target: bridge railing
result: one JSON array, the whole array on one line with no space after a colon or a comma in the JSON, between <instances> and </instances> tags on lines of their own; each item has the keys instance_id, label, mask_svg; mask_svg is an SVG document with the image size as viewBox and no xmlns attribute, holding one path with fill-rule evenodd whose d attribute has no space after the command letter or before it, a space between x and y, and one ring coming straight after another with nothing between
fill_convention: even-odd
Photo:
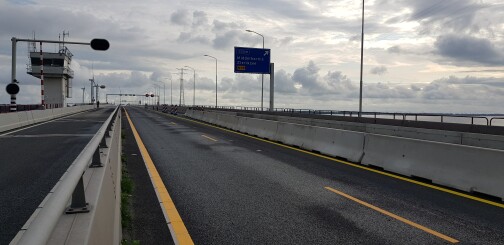
<instances>
[{"instance_id":1,"label":"bridge railing","mask_svg":"<svg viewBox=\"0 0 504 245\"><path fill-rule=\"evenodd\" d=\"M81 244L92 244L97 241L90 234L99 234L100 232L93 232L93 221L105 218L96 216L96 210L101 208L102 204L98 203L97 196L85 198L89 189L94 189L103 194L106 190L100 190L109 186L109 193L108 198L116 199L112 209L117 209L100 212L111 216L114 221L106 223L115 225L106 229L116 230L111 234L102 234L100 244L118 244L120 240L120 234L118 234L120 223L117 210L119 205L117 199L120 200L120 186L116 186L120 181L120 133L121 129L119 108L117 106L98 131L70 166L53 189L14 239L10 244L47 244L55 241L50 241L52 233L64 215L81 214L81 216L72 217L72 219L85 218L87 225L82 229L88 229L81 233L87 234ZM102 175L102 182L107 171L114 171L106 174L114 177L110 184L102 183L95 183L99 187L88 188L92 185L89 181L85 189L84 178L85 174L99 168L99 172L94 172L92 177ZM94 217L84 217L81 213L91 213ZM70 235L66 234L62 241L66 241ZM104 195L97 194L101 199ZM72 225L79 222L71 221ZM70 206L67 205L71 199ZM69 230L76 230L76 227Z\"/></svg>"},{"instance_id":2,"label":"bridge railing","mask_svg":"<svg viewBox=\"0 0 504 245\"><path fill-rule=\"evenodd\" d=\"M504 126L504 117L494 116L455 114L429 113L402 113L394 112L396 113L386 112L361 112L361 116L366 118L383 119L390 119L406 121L422 121L448 123L455 123L475 125L498 126ZM319 115L353 117L358 117L360 112L354 111L322 110L285 108L274 108L273 112L282 113L298 114ZM266 110L261 111L261 107L233 106L217 106L219 107L203 105L199 105L194 107L196 108L226 110L238 110L245 111L262 112L266 113L271 112ZM189 106L187 107L191 108L193 107Z\"/></svg>"}]
</instances>

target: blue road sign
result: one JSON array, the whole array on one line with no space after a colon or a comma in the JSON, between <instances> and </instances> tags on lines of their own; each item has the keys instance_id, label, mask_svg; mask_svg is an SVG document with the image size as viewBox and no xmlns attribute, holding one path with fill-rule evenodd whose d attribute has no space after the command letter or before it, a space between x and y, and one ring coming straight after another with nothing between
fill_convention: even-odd
<instances>
[{"instance_id":1,"label":"blue road sign","mask_svg":"<svg viewBox=\"0 0 504 245\"><path fill-rule=\"evenodd\" d=\"M234 54L235 59L234 66L234 73L246 73L269 74L270 72L270 57L271 53L270 49L251 48L243 47L235 47Z\"/></svg>"}]
</instances>

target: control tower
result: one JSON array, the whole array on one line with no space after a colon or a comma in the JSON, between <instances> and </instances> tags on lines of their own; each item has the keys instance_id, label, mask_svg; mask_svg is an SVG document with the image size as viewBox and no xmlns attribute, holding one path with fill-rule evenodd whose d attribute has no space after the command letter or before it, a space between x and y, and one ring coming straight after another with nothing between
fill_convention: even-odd
<instances>
[{"instance_id":1,"label":"control tower","mask_svg":"<svg viewBox=\"0 0 504 245\"><path fill-rule=\"evenodd\" d=\"M30 59L30 63L27 67L27 73L33 76L41 79L41 103L48 109L66 107L66 99L72 97L72 78L74 77L74 73L70 66L73 54L69 50L64 44L59 44L59 51L55 53L53 52L42 52L42 47L37 50L36 43L33 42L28 45ZM48 50L53 47L47 47Z\"/></svg>"}]
</instances>

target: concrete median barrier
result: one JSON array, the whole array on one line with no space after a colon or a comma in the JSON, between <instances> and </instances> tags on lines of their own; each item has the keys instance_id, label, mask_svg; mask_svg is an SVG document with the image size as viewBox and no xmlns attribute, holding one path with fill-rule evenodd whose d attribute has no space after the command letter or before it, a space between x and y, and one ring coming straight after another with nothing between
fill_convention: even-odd
<instances>
[{"instance_id":1,"label":"concrete median barrier","mask_svg":"<svg viewBox=\"0 0 504 245\"><path fill-rule=\"evenodd\" d=\"M239 123L239 119L235 116L224 114L218 114L218 120L220 123L219 125L226 128L234 130L237 130Z\"/></svg>"},{"instance_id":2,"label":"concrete median barrier","mask_svg":"<svg viewBox=\"0 0 504 245\"><path fill-rule=\"evenodd\" d=\"M320 152L324 154L336 157L341 157L353 162L360 162L364 154L365 133L318 127L311 127L314 129L314 133L310 135L311 139L306 147Z\"/></svg>"},{"instance_id":3,"label":"concrete median barrier","mask_svg":"<svg viewBox=\"0 0 504 245\"><path fill-rule=\"evenodd\" d=\"M0 114L0 132L7 131L15 128L20 127L19 118L17 114L18 113L7 113L5 114Z\"/></svg>"},{"instance_id":4,"label":"concrete median barrier","mask_svg":"<svg viewBox=\"0 0 504 245\"><path fill-rule=\"evenodd\" d=\"M501 160L504 159L504 151L484 148L411 139L383 135L367 134L364 151L365 153L362 163L368 165L373 165L378 166L390 171L408 176L416 176L431 180L435 183L469 192L478 192L502 198L504 198L504 179L501 177L504 172L504 165Z\"/></svg>"},{"instance_id":5,"label":"concrete median barrier","mask_svg":"<svg viewBox=\"0 0 504 245\"><path fill-rule=\"evenodd\" d=\"M24 111L9 113L0 114L0 132L8 131L16 128L28 126L33 124L42 122L50 120L55 118L64 116L87 110L93 109L95 107L92 105L87 105L85 106L69 107L52 109L42 110Z\"/></svg>"},{"instance_id":6,"label":"concrete median barrier","mask_svg":"<svg viewBox=\"0 0 504 245\"><path fill-rule=\"evenodd\" d=\"M314 127L299 124L285 123L279 123L277 133L277 140L286 144L291 145L310 150L316 150L311 148L310 147L314 144L308 141L314 140L312 136L315 132Z\"/></svg>"},{"instance_id":7,"label":"concrete median barrier","mask_svg":"<svg viewBox=\"0 0 504 245\"><path fill-rule=\"evenodd\" d=\"M277 134L278 122L267 120L240 117L238 124L239 131L247 133L255 136L272 140L277 140Z\"/></svg>"}]
</instances>

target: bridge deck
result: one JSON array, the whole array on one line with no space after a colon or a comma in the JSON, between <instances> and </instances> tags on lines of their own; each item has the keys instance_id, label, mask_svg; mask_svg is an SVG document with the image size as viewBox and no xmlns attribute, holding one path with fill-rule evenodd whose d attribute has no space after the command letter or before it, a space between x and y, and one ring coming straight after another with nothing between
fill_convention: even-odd
<instances>
[{"instance_id":1,"label":"bridge deck","mask_svg":"<svg viewBox=\"0 0 504 245\"><path fill-rule=\"evenodd\" d=\"M504 241L504 215L502 203L486 203L452 194L445 188L428 187L396 178L312 153L193 122L183 118L160 114L140 108L126 107L131 119L138 131L191 237L196 244L266 244L440 244L457 241L481 244L489 244ZM138 188L153 188L149 185Z\"/></svg>"},{"instance_id":2,"label":"bridge deck","mask_svg":"<svg viewBox=\"0 0 504 245\"><path fill-rule=\"evenodd\" d=\"M25 223L52 188L107 118L114 108L103 108L95 111L81 113L71 116L40 124L17 131L0 134L0 148L2 152L0 158L0 244L8 244Z\"/></svg>"}]
</instances>

